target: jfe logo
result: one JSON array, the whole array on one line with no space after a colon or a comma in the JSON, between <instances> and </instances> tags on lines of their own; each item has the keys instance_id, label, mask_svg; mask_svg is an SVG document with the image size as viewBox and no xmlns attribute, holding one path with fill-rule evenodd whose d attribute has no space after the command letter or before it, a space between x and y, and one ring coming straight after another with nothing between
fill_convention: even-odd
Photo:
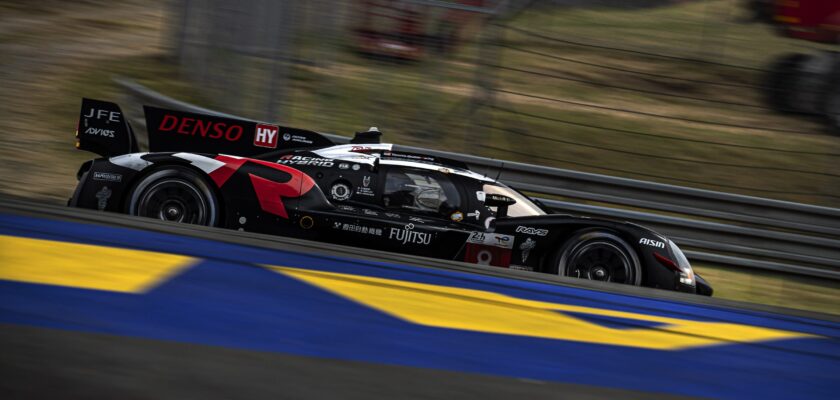
<instances>
[{"instance_id":1,"label":"jfe logo","mask_svg":"<svg viewBox=\"0 0 840 400\"><path fill-rule=\"evenodd\" d=\"M117 123L120 122L120 113L113 111L98 109L91 108L88 114L84 114L83 117L88 118L94 118L100 120L105 120L107 124L113 122Z\"/></svg>"},{"instance_id":2,"label":"jfe logo","mask_svg":"<svg viewBox=\"0 0 840 400\"><path fill-rule=\"evenodd\" d=\"M279 127L277 126L265 124L256 124L256 130L253 144L260 147L275 148L277 147Z\"/></svg>"}]
</instances>

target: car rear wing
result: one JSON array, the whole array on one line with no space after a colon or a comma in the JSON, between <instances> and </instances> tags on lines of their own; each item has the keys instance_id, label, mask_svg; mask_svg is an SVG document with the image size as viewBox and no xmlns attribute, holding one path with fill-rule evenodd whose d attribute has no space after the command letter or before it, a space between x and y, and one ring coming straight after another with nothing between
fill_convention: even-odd
<instances>
[{"instance_id":1,"label":"car rear wing","mask_svg":"<svg viewBox=\"0 0 840 400\"><path fill-rule=\"evenodd\" d=\"M132 129L118 105L110 102L83 98L82 105L75 135L76 141L75 145L77 149L89 151L107 157L130 153L139 151L138 145Z\"/></svg>"},{"instance_id":2,"label":"car rear wing","mask_svg":"<svg viewBox=\"0 0 840 400\"><path fill-rule=\"evenodd\" d=\"M149 152L183 152L231 155L249 157L280 150L303 148L317 148L333 146L333 142L317 132L242 119L144 106ZM139 151L133 130L117 104L84 98L76 136L77 140L76 147L107 157Z\"/></svg>"}]
</instances>

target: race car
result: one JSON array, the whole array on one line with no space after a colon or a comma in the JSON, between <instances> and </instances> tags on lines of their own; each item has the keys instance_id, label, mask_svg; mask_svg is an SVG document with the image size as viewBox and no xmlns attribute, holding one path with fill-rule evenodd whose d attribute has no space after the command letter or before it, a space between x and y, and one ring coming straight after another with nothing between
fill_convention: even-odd
<instances>
[{"instance_id":1,"label":"race car","mask_svg":"<svg viewBox=\"0 0 840 400\"><path fill-rule=\"evenodd\" d=\"M84 163L77 174L79 183L69 202L69 206L245 231L272 234L499 267L555 274L571 277L711 295L712 287L695 272L675 242L651 230L631 223L549 213L536 201L498 181L472 171L461 161L402 151L399 145L380 143L381 133L375 128L356 134L349 144L336 144L317 132L252 121L144 106L149 152L140 152L134 132L117 104L84 98L76 135L76 147L102 156Z\"/></svg>"}]
</instances>

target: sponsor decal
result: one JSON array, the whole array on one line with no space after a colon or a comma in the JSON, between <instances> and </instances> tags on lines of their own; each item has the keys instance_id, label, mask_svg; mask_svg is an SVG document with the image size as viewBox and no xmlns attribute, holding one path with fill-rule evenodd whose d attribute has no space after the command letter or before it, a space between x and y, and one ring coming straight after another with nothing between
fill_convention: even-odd
<instances>
[{"instance_id":1,"label":"sponsor decal","mask_svg":"<svg viewBox=\"0 0 840 400\"><path fill-rule=\"evenodd\" d=\"M536 247L536 241L528 237L524 243L520 244L519 249L521 252L521 260L523 264L526 263L531 250Z\"/></svg>"},{"instance_id":2,"label":"sponsor decal","mask_svg":"<svg viewBox=\"0 0 840 400\"><path fill-rule=\"evenodd\" d=\"M510 235L499 234L495 233L489 233L474 231L469 235L467 242L469 243L497 247L507 249L512 249L513 247L514 237Z\"/></svg>"},{"instance_id":3,"label":"sponsor decal","mask_svg":"<svg viewBox=\"0 0 840 400\"><path fill-rule=\"evenodd\" d=\"M104 120L107 124L112 122L117 123L121 122L120 119L120 112L99 109L91 108L87 114L83 114L83 117L88 118L94 118L98 120Z\"/></svg>"},{"instance_id":4,"label":"sponsor decal","mask_svg":"<svg viewBox=\"0 0 840 400\"><path fill-rule=\"evenodd\" d=\"M533 267L517 265L510 265L509 268L514 270L529 271L533 272L534 270L534 268Z\"/></svg>"},{"instance_id":5,"label":"sponsor decal","mask_svg":"<svg viewBox=\"0 0 840 400\"><path fill-rule=\"evenodd\" d=\"M302 229L310 229L315 226L314 225L314 219L310 216L304 216L300 219L299 224Z\"/></svg>"},{"instance_id":6,"label":"sponsor decal","mask_svg":"<svg viewBox=\"0 0 840 400\"><path fill-rule=\"evenodd\" d=\"M350 152L363 152L369 150L373 149L372 148L367 146L352 146L350 150Z\"/></svg>"},{"instance_id":7,"label":"sponsor decal","mask_svg":"<svg viewBox=\"0 0 840 400\"><path fill-rule=\"evenodd\" d=\"M413 223L409 223L402 228L390 228L389 239L398 241L402 244L409 244L430 245L432 233L420 232L414 230L415 227Z\"/></svg>"},{"instance_id":8,"label":"sponsor decal","mask_svg":"<svg viewBox=\"0 0 840 400\"><path fill-rule=\"evenodd\" d=\"M338 205L337 208L344 211L352 212L356 212L358 210L355 207L346 205Z\"/></svg>"},{"instance_id":9,"label":"sponsor decal","mask_svg":"<svg viewBox=\"0 0 840 400\"><path fill-rule=\"evenodd\" d=\"M418 217L412 216L408 218L410 219L409 220L414 222L421 223L426 223L426 220L423 219Z\"/></svg>"},{"instance_id":10,"label":"sponsor decal","mask_svg":"<svg viewBox=\"0 0 840 400\"><path fill-rule=\"evenodd\" d=\"M291 165L308 165L328 168L334 166L334 160L330 159L315 157L302 156L292 155L284 155L276 162L280 164Z\"/></svg>"},{"instance_id":11,"label":"sponsor decal","mask_svg":"<svg viewBox=\"0 0 840 400\"><path fill-rule=\"evenodd\" d=\"M115 131L113 130L104 129L92 127L88 127L85 131L85 135L86 134L97 136L102 136L112 138L116 137L115 136Z\"/></svg>"},{"instance_id":12,"label":"sponsor decal","mask_svg":"<svg viewBox=\"0 0 840 400\"><path fill-rule=\"evenodd\" d=\"M336 229L344 231L364 234L378 236L382 236L383 232L383 229L352 224L338 222L334 222L333 229Z\"/></svg>"},{"instance_id":13,"label":"sponsor decal","mask_svg":"<svg viewBox=\"0 0 840 400\"><path fill-rule=\"evenodd\" d=\"M521 233L527 234L528 235L547 236L549 232L547 229L539 229L530 227L522 226L517 226L516 228L516 232Z\"/></svg>"},{"instance_id":14,"label":"sponsor decal","mask_svg":"<svg viewBox=\"0 0 840 400\"><path fill-rule=\"evenodd\" d=\"M486 193L483 191L477 191L476 194L477 200L480 202L485 202L486 197Z\"/></svg>"},{"instance_id":15,"label":"sponsor decal","mask_svg":"<svg viewBox=\"0 0 840 400\"><path fill-rule=\"evenodd\" d=\"M282 135L283 140L288 142L288 141L307 144L309 145L314 144L312 140L304 136L292 134L287 132Z\"/></svg>"},{"instance_id":16,"label":"sponsor decal","mask_svg":"<svg viewBox=\"0 0 840 400\"><path fill-rule=\"evenodd\" d=\"M401 215L399 214L387 212L384 214L386 217L393 218L397 218L397 219L401 218Z\"/></svg>"},{"instance_id":17,"label":"sponsor decal","mask_svg":"<svg viewBox=\"0 0 840 400\"><path fill-rule=\"evenodd\" d=\"M500 267L506 267L510 265L511 250L513 246L514 236L475 231L470 233L466 244L465 261L485 265L490 265Z\"/></svg>"},{"instance_id":18,"label":"sponsor decal","mask_svg":"<svg viewBox=\"0 0 840 400\"><path fill-rule=\"evenodd\" d=\"M367 209L363 209L363 213L366 215L373 216L378 216L379 214L379 213L373 210Z\"/></svg>"},{"instance_id":19,"label":"sponsor decal","mask_svg":"<svg viewBox=\"0 0 840 400\"><path fill-rule=\"evenodd\" d=\"M93 180L101 181L114 182L122 182L122 176L121 174L105 172L94 172L93 176Z\"/></svg>"},{"instance_id":20,"label":"sponsor decal","mask_svg":"<svg viewBox=\"0 0 840 400\"><path fill-rule=\"evenodd\" d=\"M185 117L181 117L174 115L168 114L163 116L157 129L161 132L171 132L184 135L205 137L218 140L223 139L230 142L237 142L242 136L245 130L242 126L225 122L219 122L203 120L198 118Z\"/></svg>"},{"instance_id":21,"label":"sponsor decal","mask_svg":"<svg viewBox=\"0 0 840 400\"><path fill-rule=\"evenodd\" d=\"M279 127L274 125L264 124L257 124L256 126L253 144L258 147L275 148L277 147L278 140Z\"/></svg>"},{"instance_id":22,"label":"sponsor decal","mask_svg":"<svg viewBox=\"0 0 840 400\"><path fill-rule=\"evenodd\" d=\"M429 162L433 163L437 160L431 156L427 156L411 154L401 153L397 153L389 151L382 152L382 156L386 157L403 159L415 161Z\"/></svg>"},{"instance_id":23,"label":"sponsor decal","mask_svg":"<svg viewBox=\"0 0 840 400\"><path fill-rule=\"evenodd\" d=\"M343 201L348 200L351 196L351 189L347 184L343 183L336 183L331 187L330 192L331 197L335 200L339 201Z\"/></svg>"},{"instance_id":24,"label":"sponsor decal","mask_svg":"<svg viewBox=\"0 0 840 400\"><path fill-rule=\"evenodd\" d=\"M356 194L364 196L372 197L376 196L374 192L370 187L371 181L371 176L364 176L362 182L363 186L359 187L356 187Z\"/></svg>"},{"instance_id":25,"label":"sponsor decal","mask_svg":"<svg viewBox=\"0 0 840 400\"><path fill-rule=\"evenodd\" d=\"M107 203L112 194L112 190L110 190L107 186L103 186L95 195L98 201L97 206L98 206L98 210L102 211L107 207Z\"/></svg>"},{"instance_id":26,"label":"sponsor decal","mask_svg":"<svg viewBox=\"0 0 840 400\"><path fill-rule=\"evenodd\" d=\"M348 163L340 163L338 166L339 169L346 170L350 167Z\"/></svg>"},{"instance_id":27,"label":"sponsor decal","mask_svg":"<svg viewBox=\"0 0 840 400\"><path fill-rule=\"evenodd\" d=\"M450 219L455 222L459 222L463 220L464 218L464 214L460 211L455 211L450 215Z\"/></svg>"},{"instance_id":28,"label":"sponsor decal","mask_svg":"<svg viewBox=\"0 0 840 400\"><path fill-rule=\"evenodd\" d=\"M491 265L493 258L493 254L489 250L483 249L485 250L480 250L475 254L476 263L480 265Z\"/></svg>"},{"instance_id":29,"label":"sponsor decal","mask_svg":"<svg viewBox=\"0 0 840 400\"><path fill-rule=\"evenodd\" d=\"M473 217L478 221L480 217L480 212L479 210L475 210L475 212L469 213L468 212L467 217Z\"/></svg>"},{"instance_id":30,"label":"sponsor decal","mask_svg":"<svg viewBox=\"0 0 840 400\"><path fill-rule=\"evenodd\" d=\"M641 244L659 248L665 248L665 244L664 242L646 238L641 238L639 242Z\"/></svg>"},{"instance_id":31,"label":"sponsor decal","mask_svg":"<svg viewBox=\"0 0 840 400\"><path fill-rule=\"evenodd\" d=\"M360 165L358 164L353 164L352 166L352 170L354 171L358 171L360 169Z\"/></svg>"}]
</instances>

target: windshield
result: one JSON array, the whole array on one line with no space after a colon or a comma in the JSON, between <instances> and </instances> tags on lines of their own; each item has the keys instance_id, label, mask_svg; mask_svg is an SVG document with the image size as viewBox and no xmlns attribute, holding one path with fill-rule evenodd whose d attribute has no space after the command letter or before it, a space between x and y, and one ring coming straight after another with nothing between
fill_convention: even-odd
<instances>
[{"instance_id":1,"label":"windshield","mask_svg":"<svg viewBox=\"0 0 840 400\"><path fill-rule=\"evenodd\" d=\"M516 217L546 215L546 213L525 196L508 187L502 186L495 184L484 184L483 189L484 193L497 194L507 196L515 200L517 202L508 208L508 217ZM496 213L495 207L490 208Z\"/></svg>"}]
</instances>

